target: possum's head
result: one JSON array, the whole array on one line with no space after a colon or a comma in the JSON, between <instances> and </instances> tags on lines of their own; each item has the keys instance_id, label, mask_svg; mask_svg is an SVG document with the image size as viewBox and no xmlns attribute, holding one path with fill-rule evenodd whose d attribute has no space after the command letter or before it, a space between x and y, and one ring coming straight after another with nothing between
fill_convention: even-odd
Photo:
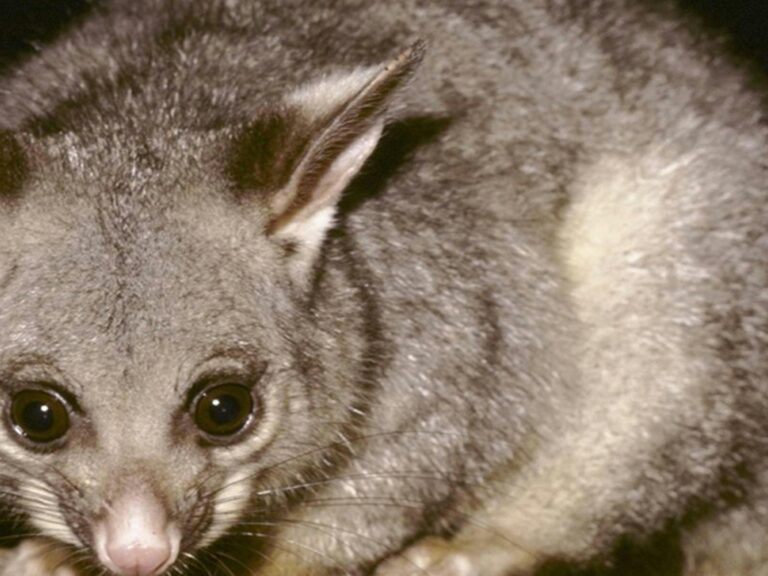
<instances>
[{"instance_id":1,"label":"possum's head","mask_svg":"<svg viewBox=\"0 0 768 576\"><path fill-rule=\"evenodd\" d=\"M134 134L125 118L115 128L103 124L88 135L68 133L46 136L0 135L0 336L0 480L5 501L38 532L90 552L93 559L118 575L157 575L236 526L246 508L253 514L280 501L289 484L334 456L324 449L354 423L361 400L360 375L368 358L357 286L336 267L324 267L325 280L316 281L322 250L339 196L373 150L381 134L390 97L415 66L421 53L416 47L387 66L334 76L295 91L247 127L196 133L169 130Z\"/></svg>"}]
</instances>

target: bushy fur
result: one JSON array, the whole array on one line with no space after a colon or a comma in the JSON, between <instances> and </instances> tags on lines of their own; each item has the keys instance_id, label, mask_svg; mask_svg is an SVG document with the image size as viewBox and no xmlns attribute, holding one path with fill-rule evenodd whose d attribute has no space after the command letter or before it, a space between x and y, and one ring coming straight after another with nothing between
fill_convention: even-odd
<instances>
[{"instance_id":1,"label":"bushy fur","mask_svg":"<svg viewBox=\"0 0 768 576\"><path fill-rule=\"evenodd\" d=\"M364 574L391 556L381 574L402 574L423 563L435 575L528 573L549 560L588 561L602 556L623 536L649 534L675 523L687 529L688 574L765 575L768 562L768 502L765 485L768 427L768 222L765 116L751 79L718 44L666 4L613 1L267 1L117 0L94 8L82 22L0 79L0 182L0 362L6 407L13 387L29 381L52 381L73 394L82 413L63 448L43 455L20 446L7 426L0 434L5 492L45 535L88 548L90 522L121 484L139 479L155 486L185 530L184 549L193 553L227 529L237 574ZM418 39L426 41L427 53L409 81L365 105L387 124L378 147L344 193L335 216L285 228L316 197L297 193L281 220L291 179L329 117L352 118L342 107L386 63ZM213 360L255 383L262 406L254 432L232 448L201 445L185 411L189 388ZM315 157L305 182L341 181L331 162L373 129L361 112ZM31 494L45 494L49 514L41 514Z\"/></svg>"}]
</instances>

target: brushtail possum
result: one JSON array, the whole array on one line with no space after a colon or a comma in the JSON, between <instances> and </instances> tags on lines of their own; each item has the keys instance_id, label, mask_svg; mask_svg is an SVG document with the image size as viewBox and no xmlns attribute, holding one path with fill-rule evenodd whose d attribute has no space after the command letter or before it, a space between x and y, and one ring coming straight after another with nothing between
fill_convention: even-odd
<instances>
[{"instance_id":1,"label":"brushtail possum","mask_svg":"<svg viewBox=\"0 0 768 576\"><path fill-rule=\"evenodd\" d=\"M1 556L3 576L72 574L282 576L527 576L557 561L574 566L608 557L616 542L679 528L686 576L765 576L768 572L768 132L757 74L738 63L692 19L665 2L536 0L423 1L117 0L94 3L72 26L3 73L0 88L0 493L21 544Z\"/></svg>"}]
</instances>

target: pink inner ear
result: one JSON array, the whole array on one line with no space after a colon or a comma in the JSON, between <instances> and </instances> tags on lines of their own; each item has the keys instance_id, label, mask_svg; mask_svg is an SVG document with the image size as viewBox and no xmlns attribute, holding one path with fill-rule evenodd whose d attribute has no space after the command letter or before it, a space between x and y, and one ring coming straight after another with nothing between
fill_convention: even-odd
<instances>
[{"instance_id":1,"label":"pink inner ear","mask_svg":"<svg viewBox=\"0 0 768 576\"><path fill-rule=\"evenodd\" d=\"M329 206L335 205L344 190L360 170L377 145L383 129L383 121L379 120L358 138L353 141L333 162L317 183L312 202L305 208L311 213ZM303 210L297 216L301 217Z\"/></svg>"}]
</instances>

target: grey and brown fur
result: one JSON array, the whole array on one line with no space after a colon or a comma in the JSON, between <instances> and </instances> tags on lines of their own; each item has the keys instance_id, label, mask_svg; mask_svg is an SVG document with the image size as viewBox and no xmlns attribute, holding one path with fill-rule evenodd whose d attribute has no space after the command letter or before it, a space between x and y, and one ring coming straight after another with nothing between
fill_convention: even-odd
<instances>
[{"instance_id":1,"label":"grey and brown fur","mask_svg":"<svg viewBox=\"0 0 768 576\"><path fill-rule=\"evenodd\" d=\"M236 576L366 574L381 564L378 574L450 576L528 574L547 561L583 562L600 558L622 537L683 526L687 576L766 576L768 570L768 138L763 104L750 76L715 42L668 4L628 1L519 0L394 2L124 0L95 6L81 23L0 78L0 374L4 407L13 388L38 379L54 383L76 399L80 414L65 447L50 453L31 452L0 429L3 492L16 512L32 518L30 526L84 550L69 560L81 569L90 543L88 525L123 482L140 482L159 492L184 528L184 571L225 562ZM185 411L188 389L210 362L257 381L264 406L254 433L232 449L201 445ZM332 227L307 239L296 215L313 203L313 186L349 142L386 120L379 147L344 192ZM390 82L318 153L299 193L285 191L309 146L377 72ZM232 545L218 560L198 548L218 534L228 528Z\"/></svg>"}]
</instances>

